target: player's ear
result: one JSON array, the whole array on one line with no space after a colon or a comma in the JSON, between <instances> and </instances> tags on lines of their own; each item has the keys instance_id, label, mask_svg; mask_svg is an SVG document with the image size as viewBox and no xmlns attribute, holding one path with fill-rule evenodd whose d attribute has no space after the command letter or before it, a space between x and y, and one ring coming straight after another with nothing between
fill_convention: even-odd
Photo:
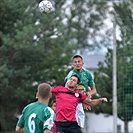
<instances>
[{"instance_id":1,"label":"player's ear","mask_svg":"<svg viewBox=\"0 0 133 133\"><path fill-rule=\"evenodd\" d=\"M52 98L52 93L50 93L50 98Z\"/></svg>"},{"instance_id":2,"label":"player's ear","mask_svg":"<svg viewBox=\"0 0 133 133\"><path fill-rule=\"evenodd\" d=\"M84 61L82 59L82 65L84 65Z\"/></svg>"},{"instance_id":3,"label":"player's ear","mask_svg":"<svg viewBox=\"0 0 133 133\"><path fill-rule=\"evenodd\" d=\"M74 63L72 61L72 65L74 68Z\"/></svg>"},{"instance_id":4,"label":"player's ear","mask_svg":"<svg viewBox=\"0 0 133 133\"><path fill-rule=\"evenodd\" d=\"M36 92L36 99L38 99L38 92Z\"/></svg>"}]
</instances>

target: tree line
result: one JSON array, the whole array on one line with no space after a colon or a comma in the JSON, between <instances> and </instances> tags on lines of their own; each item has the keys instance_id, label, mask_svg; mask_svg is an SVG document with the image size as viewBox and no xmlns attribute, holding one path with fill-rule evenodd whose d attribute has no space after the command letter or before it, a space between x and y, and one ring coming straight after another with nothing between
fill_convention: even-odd
<instances>
[{"instance_id":1,"label":"tree line","mask_svg":"<svg viewBox=\"0 0 133 133\"><path fill-rule=\"evenodd\" d=\"M31 102L35 100L35 92L39 83L44 82L50 83L52 85L56 85L63 84L63 80L67 73L71 68L71 64L70 60L73 55L79 50L83 52L87 49L91 51L95 49L103 47L103 46L110 47L110 37L112 30L108 29L105 34L100 33L98 32L104 28L104 21L107 17L107 12L109 8L108 2L103 0L99 1L96 0L92 1L84 1L86 0L78 1L70 1L56 0L52 2L55 8L54 12L47 14L41 14L38 10L38 4L41 0L21 0L17 1L17 0L12 1L8 0L6 1L2 0L0 5L1 9L0 21L1 19L0 34L0 86L1 108L0 119L1 131L14 131L18 116L21 112L24 106ZM110 99L112 99L112 77L111 73L112 69L111 63L112 59L111 53L111 49L108 49L106 60L107 58L108 67L104 68L102 64L98 67L102 67L98 71L105 73L110 76L102 77L104 83L107 80L106 84L103 84L103 88L102 92L98 92L103 96L104 95ZM119 14L123 9L119 7L124 5L129 12L127 13L123 11L121 14L120 18L127 16L132 19L132 14L131 9L128 9L129 5L126 3L122 3L122 5L114 5L114 9ZM131 36L133 35L128 32L124 32L124 36L125 40L124 46L126 45L126 49L131 49L132 43ZM112 106L110 101L104 113L112 114L111 110ZM94 108L95 112L103 112L102 107L101 106ZM121 45L123 41L118 41L118 49L122 51ZM96 74L96 82L97 88L101 88L97 81L99 80ZM123 19L119 19L119 22L123 22ZM132 67L132 62L128 62ZM127 74L131 74L130 70ZM125 67L127 62L125 61ZM125 86L125 89L129 85ZM127 41L129 45L127 46ZM128 28L128 25L125 26ZM101 38L100 40L97 38Z\"/></svg>"}]
</instances>

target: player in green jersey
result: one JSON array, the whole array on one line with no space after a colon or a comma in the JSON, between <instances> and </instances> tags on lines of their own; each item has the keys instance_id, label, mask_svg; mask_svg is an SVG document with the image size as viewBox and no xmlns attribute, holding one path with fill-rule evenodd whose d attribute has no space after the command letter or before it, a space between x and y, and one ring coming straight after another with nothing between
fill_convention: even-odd
<instances>
[{"instance_id":1,"label":"player in green jersey","mask_svg":"<svg viewBox=\"0 0 133 133\"><path fill-rule=\"evenodd\" d=\"M79 87L76 89L80 88L78 89L82 91L82 92L86 92L89 97L90 95L90 97L94 95L95 93L96 95L96 89L94 81L92 75L90 71L85 69L84 67L83 69L83 64L84 64L82 56L78 55L74 55L76 56L73 56L72 60L72 64L74 68L75 69L71 70L65 78L65 84L71 76L75 74L78 75L78 76L80 79ZM88 86L89 87L91 88L90 92L89 90Z\"/></svg>"},{"instance_id":2,"label":"player in green jersey","mask_svg":"<svg viewBox=\"0 0 133 133\"><path fill-rule=\"evenodd\" d=\"M78 55L74 55L76 56L73 56L72 60L72 64L74 69L70 71L66 77L65 78L65 85L66 83L71 76L75 74L78 75L78 76L80 80L79 86L76 88L87 95L91 98L95 93L96 95L96 89L94 81L92 76L89 70L85 70L87 69L83 68L83 64L84 64L82 56ZM78 103L80 104L77 106L76 112L76 116L78 124L81 128L84 128L84 122L85 116L84 111L82 105L82 103ZM90 91L89 89L90 86Z\"/></svg>"},{"instance_id":3,"label":"player in green jersey","mask_svg":"<svg viewBox=\"0 0 133 133\"><path fill-rule=\"evenodd\" d=\"M18 132L23 128L25 133L51 133L54 122L54 111L49 107L48 106L49 99L50 99L52 94L51 91L51 87L50 85L46 83L43 83L38 86L38 87L36 95L36 98L38 98L38 101L36 102L31 103L24 108L16 126L16 132Z\"/></svg>"}]
</instances>

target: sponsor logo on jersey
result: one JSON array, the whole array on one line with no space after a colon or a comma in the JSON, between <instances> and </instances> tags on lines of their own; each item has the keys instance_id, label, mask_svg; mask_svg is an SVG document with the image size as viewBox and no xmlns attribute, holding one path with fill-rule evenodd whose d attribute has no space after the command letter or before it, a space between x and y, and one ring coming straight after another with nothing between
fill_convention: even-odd
<instances>
[{"instance_id":1,"label":"sponsor logo on jersey","mask_svg":"<svg viewBox=\"0 0 133 133\"><path fill-rule=\"evenodd\" d=\"M78 85L77 90L78 90L82 92L86 91L85 90L85 87L82 85Z\"/></svg>"}]
</instances>

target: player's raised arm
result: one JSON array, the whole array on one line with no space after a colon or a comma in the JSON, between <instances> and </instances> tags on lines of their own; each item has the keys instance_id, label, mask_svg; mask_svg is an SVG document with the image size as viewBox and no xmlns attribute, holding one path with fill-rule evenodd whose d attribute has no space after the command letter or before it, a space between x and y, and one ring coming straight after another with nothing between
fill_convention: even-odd
<instances>
[{"instance_id":1,"label":"player's raised arm","mask_svg":"<svg viewBox=\"0 0 133 133\"><path fill-rule=\"evenodd\" d=\"M91 106L95 106L98 105L103 102L108 102L107 98L103 98L95 99L91 99L88 97L82 102Z\"/></svg>"},{"instance_id":2,"label":"player's raised arm","mask_svg":"<svg viewBox=\"0 0 133 133\"><path fill-rule=\"evenodd\" d=\"M49 129L45 129L43 133L52 133Z\"/></svg>"},{"instance_id":3,"label":"player's raised arm","mask_svg":"<svg viewBox=\"0 0 133 133\"><path fill-rule=\"evenodd\" d=\"M20 129L20 127L16 126L15 132L16 131L17 133Z\"/></svg>"}]
</instances>

